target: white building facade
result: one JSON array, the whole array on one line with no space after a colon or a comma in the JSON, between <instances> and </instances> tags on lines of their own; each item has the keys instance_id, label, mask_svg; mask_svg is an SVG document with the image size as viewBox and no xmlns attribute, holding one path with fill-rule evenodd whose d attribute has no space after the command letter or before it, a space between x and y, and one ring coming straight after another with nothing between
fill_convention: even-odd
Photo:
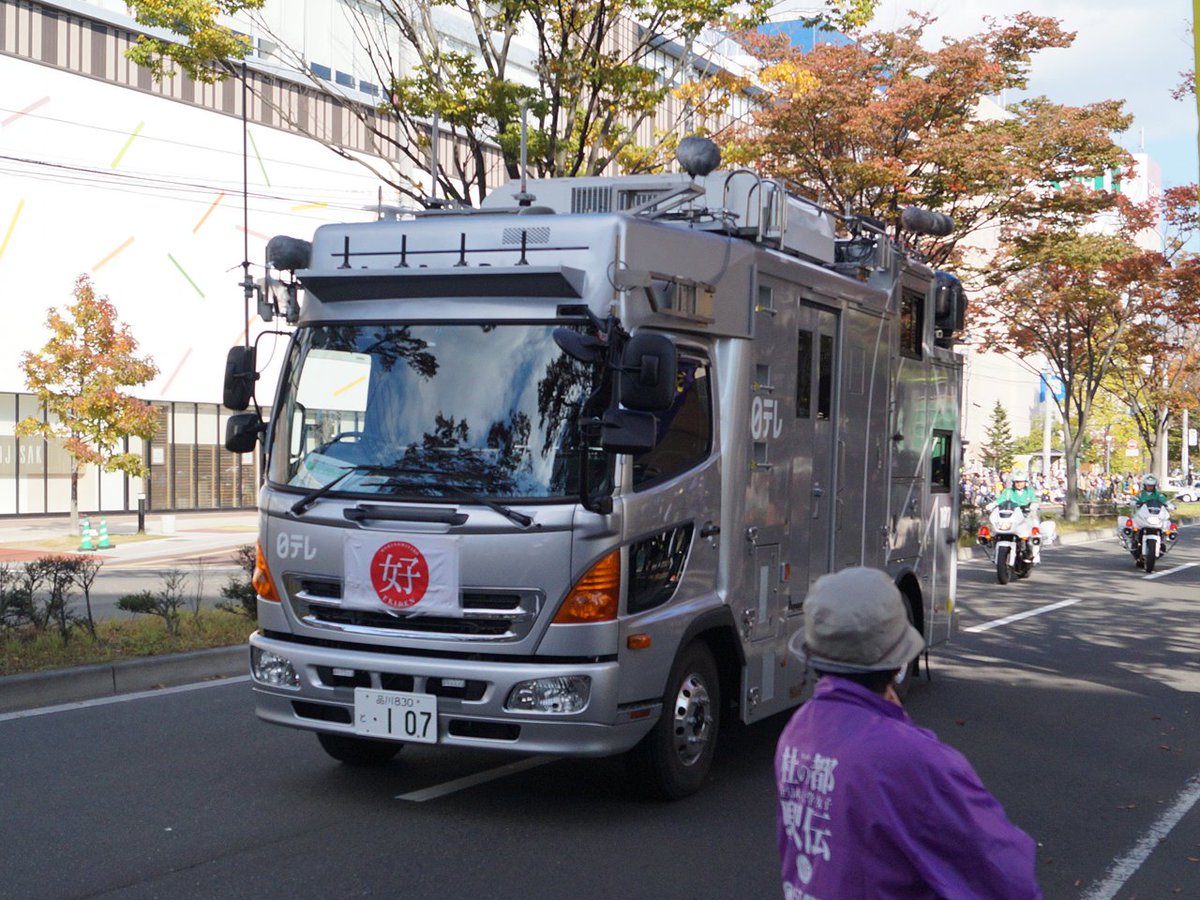
<instances>
[{"instance_id":1,"label":"white building facade","mask_svg":"<svg viewBox=\"0 0 1200 900\"><path fill-rule=\"evenodd\" d=\"M0 114L0 300L6 304L4 329L0 329L0 515L59 513L69 510L70 457L53 441L16 437L16 422L43 413L27 390L19 363L23 352L39 350L51 336L45 326L48 309L69 306L77 277L87 274L161 372L137 394L159 409L160 432L147 446L132 438L126 449L142 455L152 472L144 481L87 467L80 485L80 510L102 512L137 509L140 496L152 511L251 507L258 491L258 459L230 454L221 447L227 411L220 404L225 353L245 340L258 341L260 366L266 363L258 400L268 407L287 336L273 333L281 322L264 323L243 294L243 261L251 262L250 278L261 278L265 243L277 233L306 238L323 222L373 219L380 205L399 200L371 171L290 128L255 92L264 91L310 133L364 157L381 151L355 117L285 66L282 47L246 21L231 23L252 37L255 50L247 66L256 91L247 93L236 78L208 86L180 74L159 83L123 56L139 32L121 0L0 0L0 78L6 86ZM274 0L263 13L272 33L301 54L309 71L369 110L383 90L338 0ZM450 13L444 25L447 40L469 45ZM403 176L429 186L428 173L398 166ZM517 62L534 60L532 45ZM638 137L649 142L654 122Z\"/></svg>"}]
</instances>

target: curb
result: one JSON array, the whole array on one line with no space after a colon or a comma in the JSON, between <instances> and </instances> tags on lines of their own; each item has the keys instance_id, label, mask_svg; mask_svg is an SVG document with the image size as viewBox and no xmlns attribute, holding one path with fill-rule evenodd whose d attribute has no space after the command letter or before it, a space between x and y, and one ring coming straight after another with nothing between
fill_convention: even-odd
<instances>
[{"instance_id":1,"label":"curb","mask_svg":"<svg viewBox=\"0 0 1200 900\"><path fill-rule=\"evenodd\" d=\"M199 681L243 675L248 672L248 644L240 644L228 647L90 665L67 669L28 673L0 677L0 713L5 713L180 685Z\"/></svg>"}]
</instances>

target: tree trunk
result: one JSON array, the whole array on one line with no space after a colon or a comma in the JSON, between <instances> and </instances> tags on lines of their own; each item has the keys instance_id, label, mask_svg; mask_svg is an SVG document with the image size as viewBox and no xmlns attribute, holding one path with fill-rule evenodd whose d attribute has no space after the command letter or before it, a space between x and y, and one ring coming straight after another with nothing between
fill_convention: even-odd
<instances>
[{"instance_id":1,"label":"tree trunk","mask_svg":"<svg viewBox=\"0 0 1200 900\"><path fill-rule=\"evenodd\" d=\"M1064 498L1064 520L1070 522L1078 522L1080 518L1078 495L1078 473L1074 462L1077 458L1079 446L1082 442L1081 434L1071 435L1070 440L1064 439L1064 454L1062 461L1066 478L1066 490ZM1067 434L1064 427L1064 438Z\"/></svg>"}]
</instances>

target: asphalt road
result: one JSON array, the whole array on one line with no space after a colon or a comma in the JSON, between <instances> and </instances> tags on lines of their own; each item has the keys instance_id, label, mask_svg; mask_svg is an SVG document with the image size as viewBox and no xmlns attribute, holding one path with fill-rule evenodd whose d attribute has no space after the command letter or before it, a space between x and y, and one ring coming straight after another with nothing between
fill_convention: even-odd
<instances>
[{"instance_id":1,"label":"asphalt road","mask_svg":"<svg viewBox=\"0 0 1200 900\"><path fill-rule=\"evenodd\" d=\"M725 731L711 780L700 794L671 805L644 799L626 781L620 760L538 760L410 745L383 771L354 770L331 762L311 735L257 723L247 683L240 680L37 713L0 716L0 855L4 859L0 898L258 897L551 898L778 898L771 755L787 716ZM1150 580L1112 543L1049 548L1031 579L1000 587L982 561L960 567L961 634L933 655L932 681L915 684L907 702L913 717L965 752L1014 820L1039 842L1039 876L1047 898L1200 897L1200 632L1200 530L1186 528L1179 546Z\"/></svg>"}]
</instances>

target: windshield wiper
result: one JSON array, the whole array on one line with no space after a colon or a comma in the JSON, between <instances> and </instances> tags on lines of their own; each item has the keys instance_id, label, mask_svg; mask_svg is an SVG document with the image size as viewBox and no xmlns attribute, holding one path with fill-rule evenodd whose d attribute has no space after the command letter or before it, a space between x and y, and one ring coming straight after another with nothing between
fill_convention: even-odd
<instances>
[{"instance_id":1,"label":"windshield wiper","mask_svg":"<svg viewBox=\"0 0 1200 900\"><path fill-rule=\"evenodd\" d=\"M463 500L483 505L503 515L516 524L526 529L534 523L532 517L485 497L480 496L453 485L438 484L438 488L443 488L453 493Z\"/></svg>"},{"instance_id":2,"label":"windshield wiper","mask_svg":"<svg viewBox=\"0 0 1200 900\"><path fill-rule=\"evenodd\" d=\"M366 472L379 475L445 475L437 470L390 465L370 464L358 464L346 468L335 478L300 498L291 508L291 514L296 515L301 514L318 499L330 491L345 478L354 472ZM438 483L430 486L452 493L465 501L485 506L503 515L514 523L526 528L533 524L533 519L527 515L497 502L453 485Z\"/></svg>"},{"instance_id":3,"label":"windshield wiper","mask_svg":"<svg viewBox=\"0 0 1200 900\"><path fill-rule=\"evenodd\" d=\"M369 464L358 464L347 467L336 477L330 481L310 491L293 504L290 509L291 515L299 515L306 511L315 501L330 491L343 480L351 474L358 472L374 472L375 470L388 468Z\"/></svg>"}]
</instances>

